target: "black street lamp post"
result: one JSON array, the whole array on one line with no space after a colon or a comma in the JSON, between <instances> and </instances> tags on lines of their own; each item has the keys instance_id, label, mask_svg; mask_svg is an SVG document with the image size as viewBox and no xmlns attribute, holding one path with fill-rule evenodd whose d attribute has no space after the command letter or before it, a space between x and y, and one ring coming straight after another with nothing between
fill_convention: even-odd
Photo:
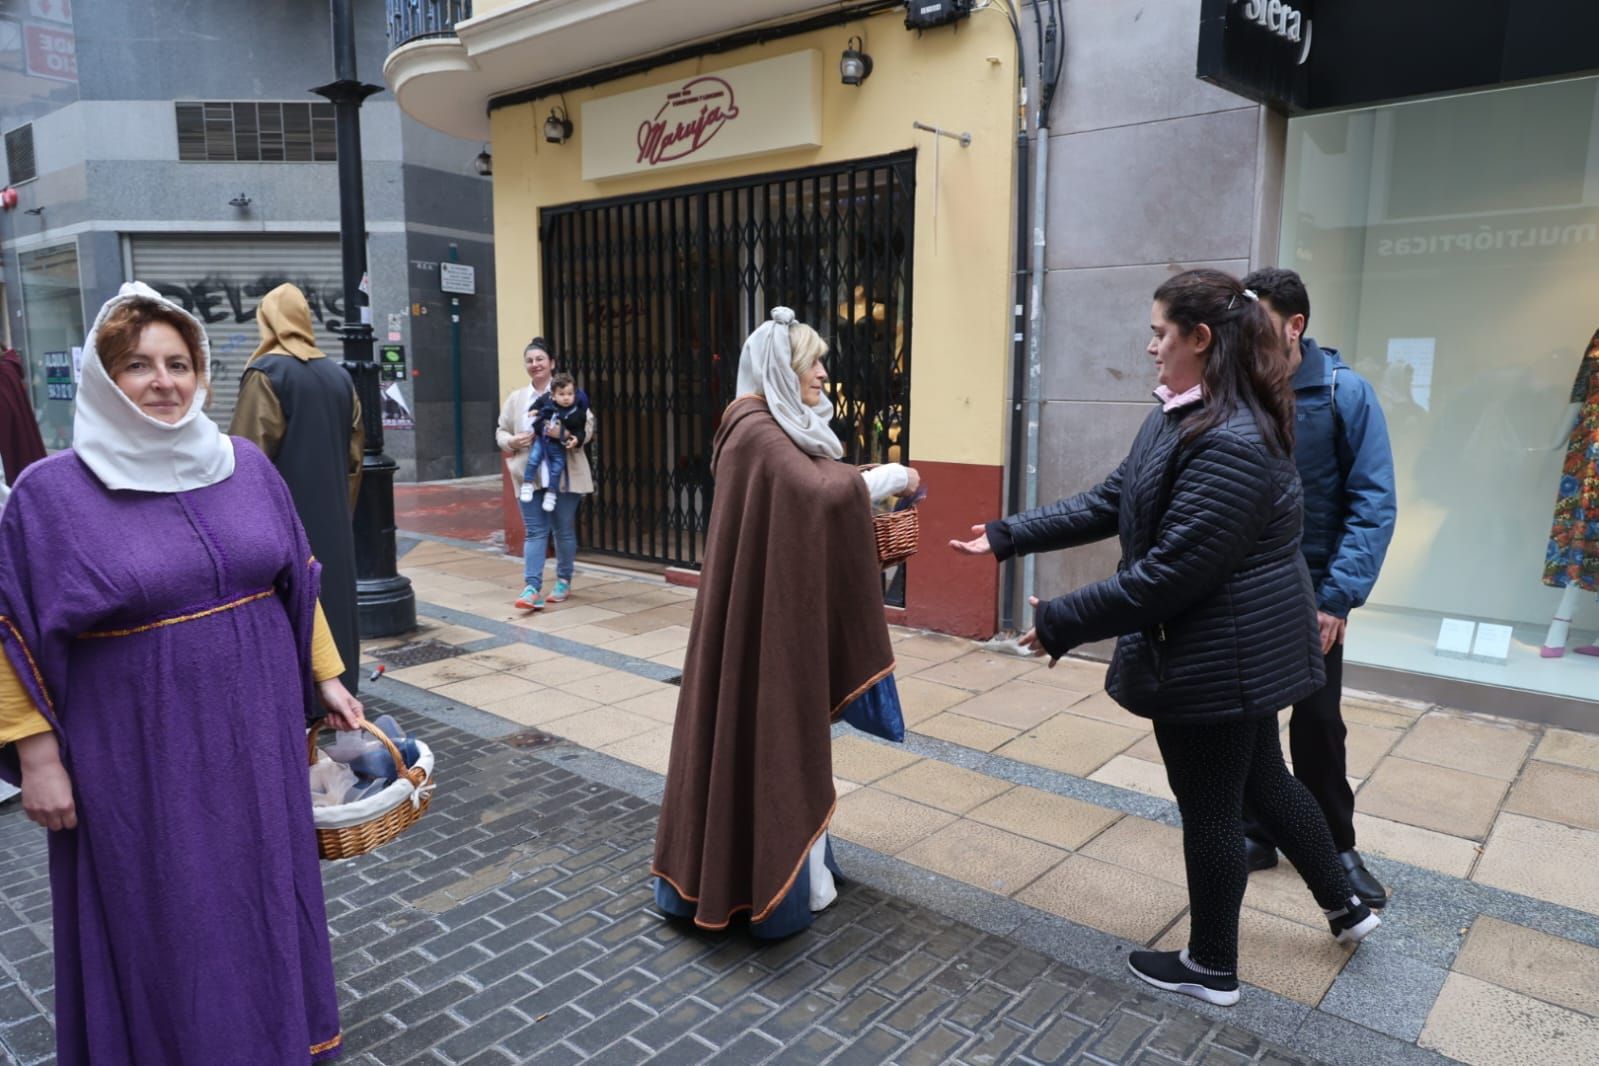
<instances>
[{"instance_id":1,"label":"black street lamp post","mask_svg":"<svg viewBox=\"0 0 1599 1066\"><path fill-rule=\"evenodd\" d=\"M416 625L415 595L409 580L397 573L393 481L398 465L384 453L379 367L374 358L372 330L361 291L367 272L359 110L365 98L383 89L360 82L356 74L356 47L350 0L331 0L336 81L310 90L330 100L335 108L344 309L342 333L344 366L352 376L363 413L365 441L361 484L354 519L360 637L371 639L413 631Z\"/></svg>"}]
</instances>

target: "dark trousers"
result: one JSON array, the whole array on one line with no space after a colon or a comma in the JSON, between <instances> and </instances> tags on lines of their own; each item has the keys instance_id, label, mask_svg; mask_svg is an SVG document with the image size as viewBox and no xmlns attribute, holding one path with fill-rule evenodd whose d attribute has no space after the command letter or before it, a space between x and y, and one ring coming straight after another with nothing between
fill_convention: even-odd
<instances>
[{"instance_id":1,"label":"dark trousers","mask_svg":"<svg viewBox=\"0 0 1599 1066\"><path fill-rule=\"evenodd\" d=\"M1274 715L1262 718L1209 724L1155 723L1154 732L1183 821L1183 844L1190 902L1189 956L1202 967L1236 973L1238 921L1248 879L1240 812L1246 799L1257 811L1324 910L1346 906L1353 892L1334 851L1326 823L1310 793L1286 770Z\"/></svg>"},{"instance_id":2,"label":"dark trousers","mask_svg":"<svg viewBox=\"0 0 1599 1066\"><path fill-rule=\"evenodd\" d=\"M1337 852L1355 849L1354 795L1346 776L1346 727L1341 714L1343 646L1338 643L1325 657L1326 685L1294 705L1290 725L1290 749L1294 774L1308 789L1322 810L1332 834ZM1269 844L1279 844L1246 802L1245 809L1245 830L1248 835Z\"/></svg>"}]
</instances>

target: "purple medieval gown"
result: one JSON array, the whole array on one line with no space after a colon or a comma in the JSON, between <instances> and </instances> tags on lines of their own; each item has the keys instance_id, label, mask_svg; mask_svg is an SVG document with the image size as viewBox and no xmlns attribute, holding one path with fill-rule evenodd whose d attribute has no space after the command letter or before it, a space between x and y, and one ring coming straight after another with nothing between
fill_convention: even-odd
<instances>
[{"instance_id":1,"label":"purple medieval gown","mask_svg":"<svg viewBox=\"0 0 1599 1066\"><path fill-rule=\"evenodd\" d=\"M49 834L56 977L57 1045L60 1066L280 1066L336 1057L341 1041L323 893L312 819L303 728L316 699L309 652L318 572L283 480L255 446L236 438L234 475L202 489L173 494L107 490L71 450L29 467L0 518L0 646L55 730L75 791L78 827ZM16 748L0 749L0 776L17 781Z\"/></svg>"}]
</instances>

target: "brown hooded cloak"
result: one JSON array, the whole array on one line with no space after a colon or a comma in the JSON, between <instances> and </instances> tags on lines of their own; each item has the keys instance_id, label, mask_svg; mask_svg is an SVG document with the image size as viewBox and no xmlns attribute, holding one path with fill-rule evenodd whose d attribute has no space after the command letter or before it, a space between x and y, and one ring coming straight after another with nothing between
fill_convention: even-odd
<instances>
[{"instance_id":1,"label":"brown hooded cloak","mask_svg":"<svg viewBox=\"0 0 1599 1066\"><path fill-rule=\"evenodd\" d=\"M18 352L7 347L0 355L0 463L3 467L5 480L12 485L27 466L46 457L46 451L29 398L26 376Z\"/></svg>"},{"instance_id":2,"label":"brown hooded cloak","mask_svg":"<svg viewBox=\"0 0 1599 1066\"><path fill-rule=\"evenodd\" d=\"M782 903L831 818L836 800L832 777L830 724L849 704L892 672L894 655L884 617L867 488L852 466L807 454L794 444L758 397L745 396L728 406L713 445L715 495L676 719L652 871L695 907L694 922L718 930L743 911L759 923Z\"/></svg>"}]
</instances>

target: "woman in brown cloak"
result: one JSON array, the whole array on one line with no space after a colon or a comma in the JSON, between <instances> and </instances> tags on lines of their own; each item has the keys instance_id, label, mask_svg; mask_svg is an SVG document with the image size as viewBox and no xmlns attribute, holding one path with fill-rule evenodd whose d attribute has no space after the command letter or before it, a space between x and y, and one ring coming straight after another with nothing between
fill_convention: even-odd
<instances>
[{"instance_id":1,"label":"woman in brown cloak","mask_svg":"<svg viewBox=\"0 0 1599 1066\"><path fill-rule=\"evenodd\" d=\"M863 473L841 462L843 447L829 426L833 408L823 393L825 342L782 306L747 339L739 364L738 397L726 410L713 445L715 496L678 707L653 867L658 908L708 929L726 928L735 916L747 916L752 934L772 939L801 931L836 898L834 863L826 832L836 801L831 769L831 724L848 710L898 714L898 700L871 523L871 499L915 492L918 480L915 470L893 463Z\"/></svg>"}]
</instances>

